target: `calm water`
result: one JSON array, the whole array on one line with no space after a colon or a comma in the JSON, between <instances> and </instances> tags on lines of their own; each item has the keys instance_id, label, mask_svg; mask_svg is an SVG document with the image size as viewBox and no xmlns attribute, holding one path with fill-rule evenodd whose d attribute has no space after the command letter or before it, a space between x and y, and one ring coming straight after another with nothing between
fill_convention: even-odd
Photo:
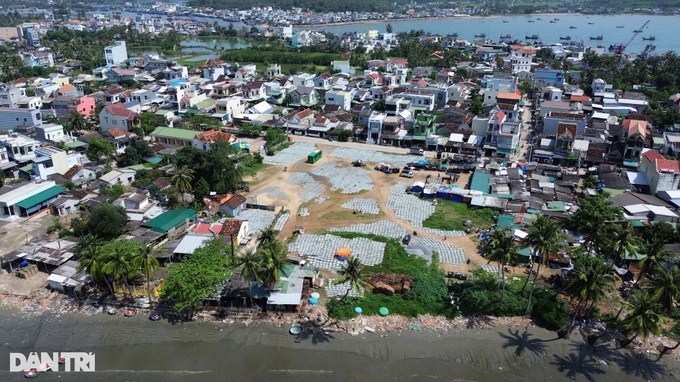
<instances>
[{"instance_id":1,"label":"calm water","mask_svg":"<svg viewBox=\"0 0 680 382\"><path fill-rule=\"evenodd\" d=\"M183 47L191 47L182 49L185 52L199 52L207 50L218 49L228 50L233 49L240 49L249 47L253 45L252 41L247 39L233 38L224 38L222 39L214 38L212 39L194 39L184 40L179 44Z\"/></svg>"},{"instance_id":2,"label":"calm water","mask_svg":"<svg viewBox=\"0 0 680 382\"><path fill-rule=\"evenodd\" d=\"M625 44L633 35L635 30L641 27L647 20L651 20L646 28L631 42L626 51L640 53L649 42L657 46L656 52L660 54L669 50L680 51L680 41L676 36L676 29L680 20L680 16L622 15L610 16L590 15L543 15L541 16L517 16L478 18L460 18L445 20L417 20L382 22L331 26L321 26L314 29L321 29L335 33L341 33L358 31L362 32L368 29L376 29L384 33L387 24L392 24L394 32L406 32L419 29L438 34L447 34L458 33L460 38L475 40L475 35L486 34L486 39L497 40L502 35L510 34L513 39L523 39L527 35L538 34L544 44L559 42L559 37L570 35L573 41L582 41L587 45L602 45L606 47L612 44ZM603 35L602 41L590 41L589 37ZM642 37L656 36L656 41L643 41ZM554 23L549 22L555 18L560 18ZM576 29L569 28L574 25ZM533 19L533 23L527 22Z\"/></svg>"},{"instance_id":3,"label":"calm water","mask_svg":"<svg viewBox=\"0 0 680 382\"><path fill-rule=\"evenodd\" d=\"M335 333L294 337L287 333L287 325L276 327L253 322L247 327L242 323L230 325L207 322L196 322L172 325L164 321L152 322L141 314L131 318L106 315L100 311L92 316L71 314L30 316L0 308L0 381L24 380L22 373L8 373L9 352L52 351L93 351L96 357L96 373L53 373L41 375L40 381L145 381L149 382L192 381L331 381L347 382L380 381L457 381L504 382L583 380L609 382L622 382L646 380L677 381L677 363L659 363L602 347L594 354L577 335L570 340L557 340L554 333L542 329L497 327L489 330L467 330L446 332L412 331L382 335L368 333L354 337L344 333Z\"/></svg>"}]
</instances>

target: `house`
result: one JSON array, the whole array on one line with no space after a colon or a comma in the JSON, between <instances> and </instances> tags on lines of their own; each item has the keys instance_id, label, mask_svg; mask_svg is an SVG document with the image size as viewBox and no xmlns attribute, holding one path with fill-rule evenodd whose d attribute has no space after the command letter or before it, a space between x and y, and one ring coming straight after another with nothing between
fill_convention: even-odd
<instances>
[{"instance_id":1,"label":"house","mask_svg":"<svg viewBox=\"0 0 680 382\"><path fill-rule=\"evenodd\" d=\"M118 170L113 170L103 175L98 179L106 184L111 185L122 184L123 186L130 187L132 186L135 180L135 176L136 172L134 170L124 169L120 169Z\"/></svg>"},{"instance_id":2,"label":"house","mask_svg":"<svg viewBox=\"0 0 680 382\"><path fill-rule=\"evenodd\" d=\"M33 110L25 108L0 108L0 130L7 131L16 129L20 127L30 127L42 125L42 118L40 110L38 108Z\"/></svg>"},{"instance_id":3,"label":"house","mask_svg":"<svg viewBox=\"0 0 680 382\"><path fill-rule=\"evenodd\" d=\"M67 137L64 133L64 129L63 125L51 123L49 124L44 124L35 128L36 134L36 138L44 142L60 142L64 141Z\"/></svg>"},{"instance_id":4,"label":"house","mask_svg":"<svg viewBox=\"0 0 680 382\"><path fill-rule=\"evenodd\" d=\"M327 91L325 95L325 105L335 105L339 106L342 110L349 111L351 108L351 104L354 94L353 92L347 91L336 91Z\"/></svg>"},{"instance_id":5,"label":"house","mask_svg":"<svg viewBox=\"0 0 680 382\"><path fill-rule=\"evenodd\" d=\"M636 161L638 160L643 149L643 148L648 147L647 143L647 139L650 134L647 121L645 120L628 118L623 120L622 132L623 138L625 141L624 159L628 159Z\"/></svg>"},{"instance_id":6,"label":"house","mask_svg":"<svg viewBox=\"0 0 680 382\"><path fill-rule=\"evenodd\" d=\"M154 231L165 235L169 238L175 237L187 230L196 219L196 211L187 207L178 209L167 211L148 221L142 223L141 227L149 228Z\"/></svg>"},{"instance_id":7,"label":"house","mask_svg":"<svg viewBox=\"0 0 680 382\"><path fill-rule=\"evenodd\" d=\"M94 97L88 96L74 97L76 96L58 96L51 102L57 118L64 119L69 118L73 112L76 112L87 118L89 118L95 110L96 102Z\"/></svg>"},{"instance_id":8,"label":"house","mask_svg":"<svg viewBox=\"0 0 680 382\"><path fill-rule=\"evenodd\" d=\"M229 244L236 247L247 242L249 231L249 222L240 220L232 219L228 219L224 221L220 234L224 239L226 241L230 242Z\"/></svg>"},{"instance_id":9,"label":"house","mask_svg":"<svg viewBox=\"0 0 680 382\"><path fill-rule=\"evenodd\" d=\"M119 67L115 67L110 69L107 73L107 81L110 82L133 81L137 81L137 71L129 69L124 69Z\"/></svg>"},{"instance_id":10,"label":"house","mask_svg":"<svg viewBox=\"0 0 680 382\"><path fill-rule=\"evenodd\" d=\"M331 75L326 72L325 72L314 78L314 86L316 89L323 90L329 90L332 86L330 79L332 78Z\"/></svg>"},{"instance_id":11,"label":"house","mask_svg":"<svg viewBox=\"0 0 680 382\"><path fill-rule=\"evenodd\" d=\"M266 302L267 310L277 311L297 312L304 303L306 297L302 293L307 289L311 289L313 286L318 284L319 271L317 268L305 265L303 266L295 264L285 264L280 270L281 279L274 284L270 291Z\"/></svg>"},{"instance_id":12,"label":"house","mask_svg":"<svg viewBox=\"0 0 680 382\"><path fill-rule=\"evenodd\" d=\"M7 148L7 152L11 160L21 163L30 161L36 157L35 151L37 146L37 142L31 138L17 133L13 133L9 135L0 136L0 146L3 146Z\"/></svg>"},{"instance_id":13,"label":"house","mask_svg":"<svg viewBox=\"0 0 680 382\"><path fill-rule=\"evenodd\" d=\"M106 66L114 66L119 65L124 63L128 60L128 56L125 41L115 41L113 45L106 46L104 50L106 62Z\"/></svg>"},{"instance_id":14,"label":"house","mask_svg":"<svg viewBox=\"0 0 680 382\"><path fill-rule=\"evenodd\" d=\"M81 199L72 195L65 194L59 196L53 201L49 205L50 213L55 216L66 216L72 213L76 213L80 211L80 207Z\"/></svg>"},{"instance_id":15,"label":"house","mask_svg":"<svg viewBox=\"0 0 680 382\"><path fill-rule=\"evenodd\" d=\"M25 217L31 216L49 207L49 204L55 200L58 196L64 192L63 188L56 185L55 181L43 181L39 182L22 183L17 185L7 185L0 188L0 217L8 218Z\"/></svg>"},{"instance_id":16,"label":"house","mask_svg":"<svg viewBox=\"0 0 680 382\"><path fill-rule=\"evenodd\" d=\"M255 101L266 98L266 95L264 83L265 82L256 81L250 82L245 84L242 91L242 95L245 100L250 101Z\"/></svg>"},{"instance_id":17,"label":"house","mask_svg":"<svg viewBox=\"0 0 680 382\"><path fill-rule=\"evenodd\" d=\"M25 66L30 67L42 67L42 68L54 66L54 58L52 53L44 51L42 52L36 51L34 52L26 52L20 53L23 62Z\"/></svg>"},{"instance_id":18,"label":"house","mask_svg":"<svg viewBox=\"0 0 680 382\"><path fill-rule=\"evenodd\" d=\"M77 271L81 267L77 260L69 260L53 270L47 279L49 288L75 297L81 292L84 286L90 283L90 276L86 270Z\"/></svg>"},{"instance_id":19,"label":"house","mask_svg":"<svg viewBox=\"0 0 680 382\"><path fill-rule=\"evenodd\" d=\"M536 50L530 47L522 47L516 46L511 53L510 60L511 70L513 75L517 74L521 72L531 72L532 61L536 53Z\"/></svg>"},{"instance_id":20,"label":"house","mask_svg":"<svg viewBox=\"0 0 680 382\"><path fill-rule=\"evenodd\" d=\"M62 175L65 179L71 181L78 186L83 185L88 182L96 179L96 174L95 172L80 165L74 165L67 171Z\"/></svg>"},{"instance_id":21,"label":"house","mask_svg":"<svg viewBox=\"0 0 680 382\"><path fill-rule=\"evenodd\" d=\"M73 85L71 84L67 84L62 86L58 89L58 94L62 96L69 96L76 97L80 95L80 94L79 90Z\"/></svg>"},{"instance_id":22,"label":"house","mask_svg":"<svg viewBox=\"0 0 680 382\"><path fill-rule=\"evenodd\" d=\"M267 69L267 78L273 78L277 77L281 75L281 67L279 64L273 63L275 64L268 64Z\"/></svg>"},{"instance_id":23,"label":"house","mask_svg":"<svg viewBox=\"0 0 680 382\"><path fill-rule=\"evenodd\" d=\"M561 70L553 70L548 68L546 69L538 69L534 71L533 83L543 86L552 86L560 88L564 85L564 72Z\"/></svg>"},{"instance_id":24,"label":"house","mask_svg":"<svg viewBox=\"0 0 680 382\"><path fill-rule=\"evenodd\" d=\"M296 106L300 106L309 107L317 104L317 95L316 91L313 87L299 86L292 91L291 96L291 100L290 105Z\"/></svg>"},{"instance_id":25,"label":"house","mask_svg":"<svg viewBox=\"0 0 680 382\"><path fill-rule=\"evenodd\" d=\"M574 144L577 130L578 126L574 123L565 123L563 122L558 124L557 131L555 138L554 154L563 158L565 158L571 154Z\"/></svg>"},{"instance_id":26,"label":"house","mask_svg":"<svg viewBox=\"0 0 680 382\"><path fill-rule=\"evenodd\" d=\"M15 87L4 85L0 86L0 107L5 108L19 108L18 102L26 96L26 89L22 87Z\"/></svg>"},{"instance_id":27,"label":"house","mask_svg":"<svg viewBox=\"0 0 680 382\"><path fill-rule=\"evenodd\" d=\"M192 143L194 147L200 150L209 151L213 143L218 142L223 142L227 143L231 145L239 142L236 135L220 131L214 130L209 131L203 132L196 135L193 139Z\"/></svg>"},{"instance_id":28,"label":"house","mask_svg":"<svg viewBox=\"0 0 680 382\"><path fill-rule=\"evenodd\" d=\"M240 212L244 210L246 205L246 198L239 194L226 194L220 201L220 205L219 210L224 213L228 216L233 217L237 216Z\"/></svg>"},{"instance_id":29,"label":"house","mask_svg":"<svg viewBox=\"0 0 680 382\"><path fill-rule=\"evenodd\" d=\"M167 127L158 127L150 134L153 140L157 143L183 147L186 146L192 146L194 138L200 133L199 131Z\"/></svg>"},{"instance_id":30,"label":"house","mask_svg":"<svg viewBox=\"0 0 680 382\"><path fill-rule=\"evenodd\" d=\"M678 160L665 159L661 154L653 150L648 150L641 155L639 167L639 171L644 174L649 184L650 193L654 195L662 191L670 191L677 190L680 184L680 168Z\"/></svg>"},{"instance_id":31,"label":"house","mask_svg":"<svg viewBox=\"0 0 680 382\"><path fill-rule=\"evenodd\" d=\"M128 109L122 103L117 103L105 106L100 113L99 117L101 129L105 131L115 128L119 128L124 131L131 131L132 128L139 126L141 122L138 114Z\"/></svg>"}]
</instances>

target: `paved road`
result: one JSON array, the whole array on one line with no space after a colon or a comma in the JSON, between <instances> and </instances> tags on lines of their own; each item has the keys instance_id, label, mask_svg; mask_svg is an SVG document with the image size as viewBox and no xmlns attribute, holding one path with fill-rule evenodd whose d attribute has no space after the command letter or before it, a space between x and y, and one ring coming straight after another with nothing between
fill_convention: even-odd
<instances>
[{"instance_id":1,"label":"paved road","mask_svg":"<svg viewBox=\"0 0 680 382\"><path fill-rule=\"evenodd\" d=\"M524 156L527 154L529 147L529 143L528 138L530 133L531 125L531 118L533 107L530 99L526 98L525 100L524 111L522 115L522 123L520 139L520 147L518 151L513 155L512 159L519 160L525 159L529 160Z\"/></svg>"}]
</instances>

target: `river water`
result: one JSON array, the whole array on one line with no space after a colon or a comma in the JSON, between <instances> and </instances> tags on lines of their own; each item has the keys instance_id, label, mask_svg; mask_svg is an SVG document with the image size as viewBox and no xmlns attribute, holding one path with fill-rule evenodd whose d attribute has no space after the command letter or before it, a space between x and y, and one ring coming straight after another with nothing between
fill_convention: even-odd
<instances>
[{"instance_id":1,"label":"river water","mask_svg":"<svg viewBox=\"0 0 680 382\"><path fill-rule=\"evenodd\" d=\"M286 326L278 327L252 322L247 328L243 323L231 324L208 322L194 322L174 325L164 321L151 322L144 315L128 318L97 313L91 316L70 313L59 315L27 316L12 310L0 309L0 381L23 380L22 373L9 373L9 352L52 351L81 351L94 352L96 359L96 373L74 373L58 372L41 375L40 381L205 381L209 380L228 381L460 381L562 381L568 378L579 380L620 382L645 380L676 381L680 372L675 361L654 362L646 357L637 357L599 346L596 354L575 335L569 340L557 340L554 332L536 328L515 328L499 327L483 330L432 331L392 333L368 333L354 337L344 333L312 335L297 338L288 334Z\"/></svg>"},{"instance_id":2,"label":"river water","mask_svg":"<svg viewBox=\"0 0 680 382\"><path fill-rule=\"evenodd\" d=\"M635 30L641 28L646 21L650 21L643 31L631 43L625 51L639 53L650 43L656 46L656 52L660 54L670 50L680 51L680 40L676 39L675 31L680 20L680 16L622 15L540 15L529 15L525 16L502 16L481 18L465 17L449 19L423 20L395 20L388 22L379 22L315 27L332 33L359 32L374 29L384 32L388 23L392 25L394 32L405 32L422 29L427 32L443 35L457 33L460 38L474 40L476 35L486 34L486 39L498 40L501 35L511 34L512 38L524 40L525 36L537 34L544 44L560 42L560 37L570 36L573 41L581 41L585 44L593 46L600 45L607 47L612 44L625 44L633 35ZM604 39L600 41L591 41L590 37L600 36ZM655 41L646 41L641 38L655 36Z\"/></svg>"}]
</instances>

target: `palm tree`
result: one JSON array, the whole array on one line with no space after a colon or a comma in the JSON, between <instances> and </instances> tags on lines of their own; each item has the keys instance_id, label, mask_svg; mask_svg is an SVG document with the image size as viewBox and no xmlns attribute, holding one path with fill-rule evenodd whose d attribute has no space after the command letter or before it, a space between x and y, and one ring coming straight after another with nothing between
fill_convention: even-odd
<instances>
[{"instance_id":1,"label":"palm tree","mask_svg":"<svg viewBox=\"0 0 680 382\"><path fill-rule=\"evenodd\" d=\"M237 265L241 267L241 276L248 282L250 302L252 307L253 303L252 292L252 283L261 279L262 271L262 258L259 254L254 252L251 250L247 250L239 258Z\"/></svg>"},{"instance_id":2,"label":"palm tree","mask_svg":"<svg viewBox=\"0 0 680 382\"><path fill-rule=\"evenodd\" d=\"M541 265L547 265L549 261L549 254L556 253L563 247L563 235L558 226L552 219L543 215L539 215L536 220L531 226L528 234L523 243L533 249L533 254L532 258L535 259L538 255L538 265L532 285L528 300L526 312L528 313L531 309L532 296L536 286L538 276L540 272ZM533 271L533 262L531 268L522 290L523 292Z\"/></svg>"},{"instance_id":3,"label":"palm tree","mask_svg":"<svg viewBox=\"0 0 680 382\"><path fill-rule=\"evenodd\" d=\"M102 251L103 255L102 260L103 262L102 271L116 279L120 279L128 289L132 299L133 294L128 281L130 276L134 275L137 269L132 262L134 255L139 251L137 243L131 240L123 239L118 239L108 243L102 247Z\"/></svg>"},{"instance_id":4,"label":"palm tree","mask_svg":"<svg viewBox=\"0 0 680 382\"><path fill-rule=\"evenodd\" d=\"M644 292L637 290L631 297L629 301L625 303L629 309L629 315L623 321L623 328L625 333L633 336L621 342L621 347L625 347L632 342L639 336L646 338L651 334L657 335L661 333L661 326L664 322L663 316L657 312L660 307L658 302L651 293Z\"/></svg>"},{"instance_id":5,"label":"palm tree","mask_svg":"<svg viewBox=\"0 0 680 382\"><path fill-rule=\"evenodd\" d=\"M639 250L643 243L641 237L635 235L634 230L630 223L628 222L618 225L612 225L607 233L607 237L605 240L604 247L607 252L607 257L612 260L612 267L627 255L632 254L636 254Z\"/></svg>"},{"instance_id":6,"label":"palm tree","mask_svg":"<svg viewBox=\"0 0 680 382\"><path fill-rule=\"evenodd\" d=\"M666 314L671 314L680 301L680 269L675 269L671 271L665 271L662 267L660 271L645 284L644 289L649 292L657 303L662 312Z\"/></svg>"},{"instance_id":7,"label":"palm tree","mask_svg":"<svg viewBox=\"0 0 680 382\"><path fill-rule=\"evenodd\" d=\"M76 247L76 251L78 255L78 272L85 270L90 276L92 280L96 283L104 280L110 292L114 294L113 289L102 269L103 265L101 249L101 243L99 239L93 235L89 234L80 239Z\"/></svg>"},{"instance_id":8,"label":"palm tree","mask_svg":"<svg viewBox=\"0 0 680 382\"><path fill-rule=\"evenodd\" d=\"M257 242L258 246L259 247L263 246L270 242L275 241L278 233L279 232L275 230L271 227L269 227L263 230L262 230L258 236Z\"/></svg>"},{"instance_id":9,"label":"palm tree","mask_svg":"<svg viewBox=\"0 0 680 382\"><path fill-rule=\"evenodd\" d=\"M280 242L276 240L270 242L260 250L262 256L263 264L265 268L265 273L263 279L268 282L277 282L280 278L280 271L287 262L287 258L288 252L286 247Z\"/></svg>"},{"instance_id":10,"label":"palm tree","mask_svg":"<svg viewBox=\"0 0 680 382\"><path fill-rule=\"evenodd\" d=\"M152 299L150 285L150 281L152 273L158 268L159 264L157 259L154 255L153 257L154 251L153 245L146 243L139 247L139 251L137 252L132 260L134 267L141 270L146 280L147 286L147 293L150 302Z\"/></svg>"},{"instance_id":11,"label":"palm tree","mask_svg":"<svg viewBox=\"0 0 680 382\"><path fill-rule=\"evenodd\" d=\"M488 240L488 244L486 248L487 258L489 262L493 261L497 261L500 274L499 282L502 284L501 305L503 301L506 283L505 280L505 264L516 263L518 258L517 249L517 244L514 239L514 237L509 234L508 230L495 230L490 236Z\"/></svg>"},{"instance_id":12,"label":"palm tree","mask_svg":"<svg viewBox=\"0 0 680 382\"><path fill-rule=\"evenodd\" d=\"M579 288L579 295L584 305L590 302L590 306L585 314L590 315L596 303L607 298L607 293L614 289L613 283L617 280L610 272L609 265L598 259L594 259L587 263L584 269L577 273Z\"/></svg>"},{"instance_id":13,"label":"palm tree","mask_svg":"<svg viewBox=\"0 0 680 382\"><path fill-rule=\"evenodd\" d=\"M191 191L192 187L193 176L194 170L185 165L179 167L175 165L172 172L171 181L179 192L183 194L187 193Z\"/></svg>"},{"instance_id":14,"label":"palm tree","mask_svg":"<svg viewBox=\"0 0 680 382\"><path fill-rule=\"evenodd\" d=\"M87 122L84 116L77 111L74 110L71 114L68 122L69 122L70 129L73 131L74 130L78 131L83 130L87 127Z\"/></svg>"},{"instance_id":15,"label":"palm tree","mask_svg":"<svg viewBox=\"0 0 680 382\"><path fill-rule=\"evenodd\" d=\"M341 278L334 281L334 284L338 284L349 283L349 286L340 301L345 300L352 290L360 291L368 286L362 263L356 256L350 256L346 261L338 272Z\"/></svg>"}]
</instances>

